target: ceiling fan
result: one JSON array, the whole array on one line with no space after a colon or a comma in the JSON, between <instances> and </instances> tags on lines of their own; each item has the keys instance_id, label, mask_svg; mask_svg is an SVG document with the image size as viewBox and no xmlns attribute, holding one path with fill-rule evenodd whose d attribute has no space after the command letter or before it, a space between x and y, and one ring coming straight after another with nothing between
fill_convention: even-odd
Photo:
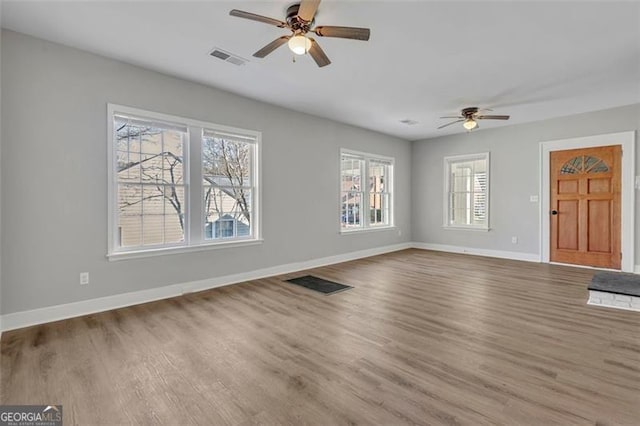
<instances>
[{"instance_id":1,"label":"ceiling fan","mask_svg":"<svg viewBox=\"0 0 640 426\"><path fill-rule=\"evenodd\" d=\"M511 117L508 115L488 115L479 113L482 111L493 111L489 109L485 109L481 110L476 107L468 107L461 110L461 116L445 116L439 118L456 118L456 120L438 127L440 129L452 125L456 123L463 122L463 126L466 130L471 131L479 127L477 121L478 120L490 119L497 120L507 120Z\"/></svg>"},{"instance_id":2,"label":"ceiling fan","mask_svg":"<svg viewBox=\"0 0 640 426\"><path fill-rule=\"evenodd\" d=\"M263 58L282 45L286 43L295 55L302 55L309 53L319 67L323 67L330 64L331 62L315 40L306 34L313 33L321 37L334 37L367 41L370 36L370 29L366 28L335 26L316 26L314 17L318 8L320 0L302 0L301 2L291 5L286 11L286 21L271 18L235 9L230 11L229 15L252 20L291 30L292 34L279 37L253 54L254 57Z\"/></svg>"}]
</instances>

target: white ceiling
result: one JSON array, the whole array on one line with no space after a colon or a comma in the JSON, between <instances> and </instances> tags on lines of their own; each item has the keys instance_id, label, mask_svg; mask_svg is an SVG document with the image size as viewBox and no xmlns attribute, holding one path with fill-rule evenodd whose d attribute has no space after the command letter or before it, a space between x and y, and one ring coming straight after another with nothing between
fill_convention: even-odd
<instances>
[{"instance_id":1,"label":"white ceiling","mask_svg":"<svg viewBox=\"0 0 640 426\"><path fill-rule=\"evenodd\" d=\"M367 42L316 37L333 64L321 69L307 56L293 63L291 53L285 45L264 59L252 58L252 53L287 31L283 29L229 16L229 9L236 8L282 20L291 1L31 1L4 0L2 7L2 27L68 45L275 104L411 140L464 131L459 124L439 131L436 127L447 122L437 117L455 114L464 106L492 107L495 114L512 114L510 122L481 122L482 129L602 109L640 102L640 2L480 1L322 1L316 19L317 24L371 27L371 39ZM240 68L207 55L216 46L251 61ZM398 122L408 118L419 122L411 127Z\"/></svg>"}]
</instances>

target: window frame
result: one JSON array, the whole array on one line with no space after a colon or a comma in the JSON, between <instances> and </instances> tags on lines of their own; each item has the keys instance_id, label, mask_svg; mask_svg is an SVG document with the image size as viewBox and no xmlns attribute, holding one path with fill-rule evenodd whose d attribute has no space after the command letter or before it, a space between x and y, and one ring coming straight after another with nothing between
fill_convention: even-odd
<instances>
[{"instance_id":1,"label":"window frame","mask_svg":"<svg viewBox=\"0 0 640 426\"><path fill-rule=\"evenodd\" d=\"M490 171L490 152L482 152L480 153L466 154L451 156L446 156L443 161L444 165L443 216L443 228L449 230L457 230L480 231L486 232L490 231L490 190L491 186ZM450 194L450 189L451 165L456 163L467 162L478 160L486 160L486 179L487 183L486 196L486 224L456 225L451 224L450 213L451 212L450 203L451 199Z\"/></svg>"},{"instance_id":2,"label":"window frame","mask_svg":"<svg viewBox=\"0 0 640 426\"><path fill-rule=\"evenodd\" d=\"M262 243L261 180L261 132L233 127L121 105L107 103L107 178L108 183L107 218L107 259L118 260L147 257L161 255L258 244ZM188 128L183 154L183 162L185 188L184 203L186 207L184 235L184 241L180 243L163 244L125 248L119 247L118 230L118 201L117 160L115 139L114 118L116 114L129 115L145 120L179 124ZM205 239L205 218L203 194L202 147L203 133L212 132L235 134L254 139L251 163L251 185L254 189L252 196L252 236L239 238L226 238L219 241Z\"/></svg>"},{"instance_id":3,"label":"window frame","mask_svg":"<svg viewBox=\"0 0 640 426\"><path fill-rule=\"evenodd\" d=\"M395 208L395 158L387 156L341 148L339 153L338 170L338 223L339 233L344 235L357 233L381 231L395 229L394 214ZM370 175L369 169L371 160L388 163L388 167L389 173L387 186L388 190L382 193L388 194L389 200L389 223L382 225L371 225L370 214L370 195L372 194L369 190L363 191L362 210L365 214L361 214L361 226L357 228L342 228L342 193L344 192L342 186L342 161L344 156L350 156L364 161L364 172L361 180L368 186Z\"/></svg>"}]
</instances>

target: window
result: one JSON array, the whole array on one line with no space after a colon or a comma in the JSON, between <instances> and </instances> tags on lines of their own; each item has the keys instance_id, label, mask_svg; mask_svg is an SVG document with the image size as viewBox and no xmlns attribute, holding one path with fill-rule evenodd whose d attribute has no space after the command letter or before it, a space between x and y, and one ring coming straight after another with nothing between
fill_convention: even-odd
<instances>
[{"instance_id":1,"label":"window","mask_svg":"<svg viewBox=\"0 0 640 426\"><path fill-rule=\"evenodd\" d=\"M180 250L211 246L223 242L245 242L258 240L257 177L259 133L119 106L109 105L110 182L109 199L109 255L114 257L176 249Z\"/></svg>"},{"instance_id":2,"label":"window","mask_svg":"<svg viewBox=\"0 0 640 426\"><path fill-rule=\"evenodd\" d=\"M252 175L252 162L254 142L253 138L210 131L206 130L203 135L202 154L204 189L204 200L206 220L206 226L212 227L215 232L206 232L205 238L210 240L249 237L251 233L252 195L255 190Z\"/></svg>"},{"instance_id":3,"label":"window","mask_svg":"<svg viewBox=\"0 0 640 426\"><path fill-rule=\"evenodd\" d=\"M578 156L571 159L564 164L560 170L560 174L574 174L591 173L589 174L598 173L606 173L610 170L607 164L602 160L598 158L590 156Z\"/></svg>"},{"instance_id":4,"label":"window","mask_svg":"<svg viewBox=\"0 0 640 426\"><path fill-rule=\"evenodd\" d=\"M341 150L341 166L340 189L341 204L340 221L342 231L348 231L389 227L393 225L392 210L393 159L373 155Z\"/></svg>"},{"instance_id":5,"label":"window","mask_svg":"<svg viewBox=\"0 0 640 426\"><path fill-rule=\"evenodd\" d=\"M480 154L466 155L445 158L445 227L454 228L463 228L489 230L489 152Z\"/></svg>"}]
</instances>

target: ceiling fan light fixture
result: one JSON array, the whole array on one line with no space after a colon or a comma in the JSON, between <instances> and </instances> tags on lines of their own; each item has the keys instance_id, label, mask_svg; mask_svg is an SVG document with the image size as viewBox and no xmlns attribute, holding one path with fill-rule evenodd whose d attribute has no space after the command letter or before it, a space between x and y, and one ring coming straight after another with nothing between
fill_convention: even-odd
<instances>
[{"instance_id":1,"label":"ceiling fan light fixture","mask_svg":"<svg viewBox=\"0 0 640 426\"><path fill-rule=\"evenodd\" d=\"M471 118L468 119L463 122L463 126L466 130L470 131L476 128L477 126L477 122Z\"/></svg>"},{"instance_id":2,"label":"ceiling fan light fixture","mask_svg":"<svg viewBox=\"0 0 640 426\"><path fill-rule=\"evenodd\" d=\"M295 35L289 39L288 44L289 47L292 52L297 55L304 55L310 50L311 46L311 40L303 35Z\"/></svg>"}]
</instances>

